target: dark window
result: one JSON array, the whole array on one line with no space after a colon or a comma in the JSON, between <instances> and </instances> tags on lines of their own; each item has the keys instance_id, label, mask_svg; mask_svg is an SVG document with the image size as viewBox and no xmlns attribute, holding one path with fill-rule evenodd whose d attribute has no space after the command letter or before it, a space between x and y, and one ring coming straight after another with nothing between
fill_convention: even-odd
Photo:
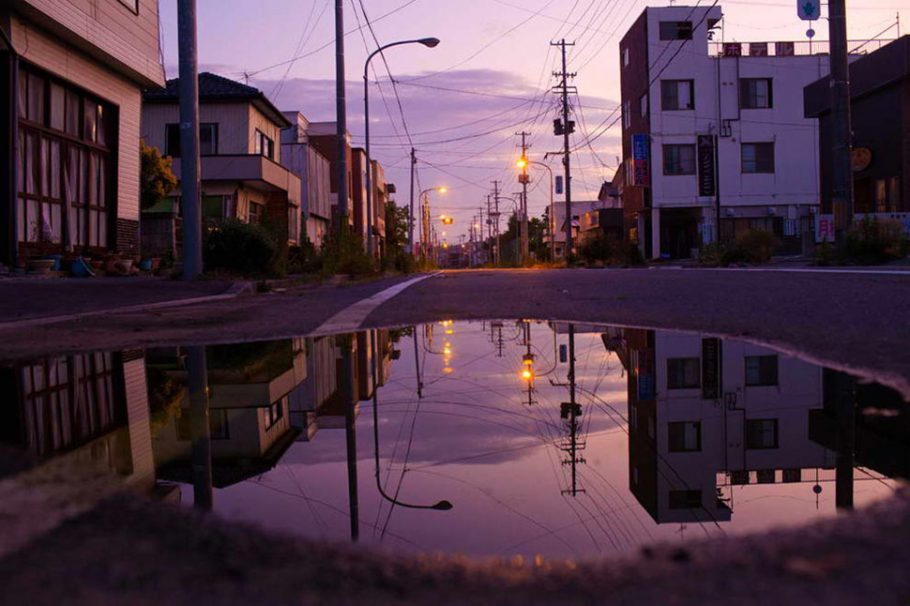
<instances>
[{"instance_id":1,"label":"dark window","mask_svg":"<svg viewBox=\"0 0 910 606\"><path fill-rule=\"evenodd\" d=\"M200 156L217 155L218 151L218 127L217 123L200 123ZM180 157L180 130L178 124L171 123L166 125L165 155L175 158Z\"/></svg>"},{"instance_id":2,"label":"dark window","mask_svg":"<svg viewBox=\"0 0 910 606\"><path fill-rule=\"evenodd\" d=\"M802 478L802 470L799 468L794 468L790 469L784 469L782 477L783 482L788 483L796 483L801 482Z\"/></svg>"},{"instance_id":3,"label":"dark window","mask_svg":"<svg viewBox=\"0 0 910 606\"><path fill-rule=\"evenodd\" d=\"M249 202L248 219L248 223L253 224L260 224L264 213L264 205L260 203L254 202Z\"/></svg>"},{"instance_id":4,"label":"dark window","mask_svg":"<svg viewBox=\"0 0 910 606\"><path fill-rule=\"evenodd\" d=\"M284 398L271 404L265 411L266 429L269 429L274 426L277 422L283 418L283 406L287 398Z\"/></svg>"},{"instance_id":5,"label":"dark window","mask_svg":"<svg viewBox=\"0 0 910 606\"><path fill-rule=\"evenodd\" d=\"M701 426L700 422L670 422L668 425L668 439L670 452L696 452L701 450Z\"/></svg>"},{"instance_id":6,"label":"dark window","mask_svg":"<svg viewBox=\"0 0 910 606\"><path fill-rule=\"evenodd\" d=\"M224 213L224 196L220 195L205 195L202 197L203 219L209 226L220 222L225 218Z\"/></svg>"},{"instance_id":7,"label":"dark window","mask_svg":"<svg viewBox=\"0 0 910 606\"><path fill-rule=\"evenodd\" d=\"M663 173L668 176L677 175L691 175L695 174L695 146L691 144L665 144L663 147Z\"/></svg>"},{"instance_id":8,"label":"dark window","mask_svg":"<svg viewBox=\"0 0 910 606\"><path fill-rule=\"evenodd\" d=\"M669 509L700 509L702 506L702 494L701 490L671 490L669 493Z\"/></svg>"},{"instance_id":9,"label":"dark window","mask_svg":"<svg viewBox=\"0 0 910 606\"><path fill-rule=\"evenodd\" d=\"M763 142L761 143L742 143L741 148L742 173L774 173L775 168L774 155L774 142Z\"/></svg>"},{"instance_id":10,"label":"dark window","mask_svg":"<svg viewBox=\"0 0 910 606\"><path fill-rule=\"evenodd\" d=\"M745 356L745 381L747 386L776 386L778 383L778 355L762 355L760 356Z\"/></svg>"},{"instance_id":11,"label":"dark window","mask_svg":"<svg viewBox=\"0 0 910 606\"><path fill-rule=\"evenodd\" d=\"M691 21L662 21L659 25L660 40L688 40L692 39L693 29Z\"/></svg>"},{"instance_id":12,"label":"dark window","mask_svg":"<svg viewBox=\"0 0 910 606\"><path fill-rule=\"evenodd\" d=\"M763 469L757 471L757 484L771 484L775 483L775 469Z\"/></svg>"},{"instance_id":13,"label":"dark window","mask_svg":"<svg viewBox=\"0 0 910 606\"><path fill-rule=\"evenodd\" d=\"M667 361L667 389L687 389L698 388L700 385L700 359L696 357L690 358L669 358Z\"/></svg>"},{"instance_id":14,"label":"dark window","mask_svg":"<svg viewBox=\"0 0 910 606\"><path fill-rule=\"evenodd\" d=\"M694 84L693 80L663 80L661 83L661 106L663 111L690 110L694 109Z\"/></svg>"},{"instance_id":15,"label":"dark window","mask_svg":"<svg viewBox=\"0 0 910 606\"><path fill-rule=\"evenodd\" d=\"M750 482L750 476L749 471L745 470L737 470L731 472L731 485L748 485Z\"/></svg>"},{"instance_id":16,"label":"dark window","mask_svg":"<svg viewBox=\"0 0 910 606\"><path fill-rule=\"evenodd\" d=\"M746 421L746 449L773 449L778 448L778 419L750 419Z\"/></svg>"},{"instance_id":17,"label":"dark window","mask_svg":"<svg viewBox=\"0 0 910 606\"><path fill-rule=\"evenodd\" d=\"M740 107L744 109L760 109L773 107L772 80L768 78L744 78L740 80Z\"/></svg>"},{"instance_id":18,"label":"dark window","mask_svg":"<svg viewBox=\"0 0 910 606\"><path fill-rule=\"evenodd\" d=\"M259 130L255 130L254 153L258 155L262 155L270 159L274 159L274 141Z\"/></svg>"}]
</instances>

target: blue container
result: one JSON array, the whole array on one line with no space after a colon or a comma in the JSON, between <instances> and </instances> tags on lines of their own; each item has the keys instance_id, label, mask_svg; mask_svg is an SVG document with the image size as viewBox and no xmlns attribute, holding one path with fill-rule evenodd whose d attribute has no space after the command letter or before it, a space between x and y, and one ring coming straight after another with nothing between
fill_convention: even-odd
<instances>
[{"instance_id":1,"label":"blue container","mask_svg":"<svg viewBox=\"0 0 910 606\"><path fill-rule=\"evenodd\" d=\"M62 271L62 263L64 256L60 254L45 255L44 258L46 259L55 261L53 265L50 269L50 271Z\"/></svg>"},{"instance_id":2,"label":"blue container","mask_svg":"<svg viewBox=\"0 0 910 606\"><path fill-rule=\"evenodd\" d=\"M71 263L71 272L74 277L91 277L95 275L89 263L83 257L78 257Z\"/></svg>"}]
</instances>

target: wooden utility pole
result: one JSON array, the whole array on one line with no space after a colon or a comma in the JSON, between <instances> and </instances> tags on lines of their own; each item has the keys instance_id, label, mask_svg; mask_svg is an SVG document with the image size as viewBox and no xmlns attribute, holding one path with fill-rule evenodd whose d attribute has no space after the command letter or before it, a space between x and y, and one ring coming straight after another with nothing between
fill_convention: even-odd
<instances>
[{"instance_id":1,"label":"wooden utility pole","mask_svg":"<svg viewBox=\"0 0 910 606\"><path fill-rule=\"evenodd\" d=\"M573 248L572 227L571 173L570 152L570 135L574 130L574 122L569 120L569 105L568 101L569 87L567 83L568 79L576 74L567 72L566 46L574 46L574 43L568 43L563 39L558 42L551 42L551 46L560 46L562 71L553 74L561 79L561 83L556 88L557 92L561 95L562 109L561 125L557 119L555 133L563 136L563 160L565 172L565 201L566 213L565 236L565 254L566 264L570 266Z\"/></svg>"},{"instance_id":2,"label":"wooden utility pole","mask_svg":"<svg viewBox=\"0 0 910 606\"><path fill-rule=\"evenodd\" d=\"M198 66L196 0L178 0L179 109L180 121L181 171L180 188L183 219L183 280L194 280L203 272L202 245L202 225L199 124Z\"/></svg>"},{"instance_id":3,"label":"wooden utility pole","mask_svg":"<svg viewBox=\"0 0 910 606\"><path fill-rule=\"evenodd\" d=\"M499 220L500 216L499 205L499 180L493 180L494 189L493 200L494 206L494 210L489 213L495 224L495 237L496 241L495 246L495 265L501 265L501 244Z\"/></svg>"},{"instance_id":4,"label":"wooden utility pole","mask_svg":"<svg viewBox=\"0 0 910 606\"><path fill-rule=\"evenodd\" d=\"M828 4L829 10L829 23L832 121L833 128L832 167L832 208L834 216L836 240L842 241L847 230L853 222L854 204L853 179L851 161L851 113L845 0L830 0Z\"/></svg>"},{"instance_id":5,"label":"wooden utility pole","mask_svg":"<svg viewBox=\"0 0 910 606\"><path fill-rule=\"evenodd\" d=\"M521 264L524 265L529 262L529 236L528 213L528 188L529 178L527 162L527 151L528 147L526 137L532 133L524 131L515 134L521 137L522 159L526 162L522 168L522 172L519 176L519 181L522 186L520 228L520 250Z\"/></svg>"},{"instance_id":6,"label":"wooden utility pole","mask_svg":"<svg viewBox=\"0 0 910 606\"><path fill-rule=\"evenodd\" d=\"M408 252L413 255L414 253L414 227L415 219L414 215L415 205L415 175L416 159L415 150L412 146L410 154L410 196L408 222Z\"/></svg>"}]
</instances>

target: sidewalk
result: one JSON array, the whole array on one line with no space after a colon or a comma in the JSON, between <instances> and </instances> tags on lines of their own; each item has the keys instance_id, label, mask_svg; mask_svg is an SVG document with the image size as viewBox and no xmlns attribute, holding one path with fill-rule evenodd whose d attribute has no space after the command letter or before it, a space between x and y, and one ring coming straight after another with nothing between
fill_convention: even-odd
<instances>
[{"instance_id":1,"label":"sidewalk","mask_svg":"<svg viewBox=\"0 0 910 606\"><path fill-rule=\"evenodd\" d=\"M60 278L48 279L24 277L0 280L0 323L5 323L56 316L109 311L131 306L155 304L224 294L236 284L225 280L186 282L163 278L104 278L94 279Z\"/></svg>"}]
</instances>

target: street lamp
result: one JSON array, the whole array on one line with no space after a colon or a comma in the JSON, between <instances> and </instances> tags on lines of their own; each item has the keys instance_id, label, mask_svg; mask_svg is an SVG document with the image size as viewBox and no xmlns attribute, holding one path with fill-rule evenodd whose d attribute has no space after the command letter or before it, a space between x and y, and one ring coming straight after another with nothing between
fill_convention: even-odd
<instances>
[{"instance_id":1,"label":"street lamp","mask_svg":"<svg viewBox=\"0 0 910 606\"><path fill-rule=\"evenodd\" d=\"M554 178L552 170L550 166L544 163L530 160L523 155L516 163L517 167L524 171L529 165L535 165L546 169L549 174L550 182L550 202L548 215L549 221L551 261L555 261L555 219L554 196Z\"/></svg>"},{"instance_id":2,"label":"street lamp","mask_svg":"<svg viewBox=\"0 0 910 606\"><path fill-rule=\"evenodd\" d=\"M376 54L382 53L386 49L396 46L408 44L420 44L429 48L433 48L439 44L440 40L435 37L399 41L387 44L378 48L369 55L364 64L363 76L364 88L365 143L366 163L367 213L367 245L370 256L374 257L373 214L373 200L372 165L370 149L369 89L368 84L368 70L370 62Z\"/></svg>"},{"instance_id":3,"label":"street lamp","mask_svg":"<svg viewBox=\"0 0 910 606\"><path fill-rule=\"evenodd\" d=\"M448 190L447 186L438 186L422 190L417 199L423 200L421 216L421 235L423 255L425 257L429 255L430 221L429 192L436 191L444 195Z\"/></svg>"}]
</instances>

